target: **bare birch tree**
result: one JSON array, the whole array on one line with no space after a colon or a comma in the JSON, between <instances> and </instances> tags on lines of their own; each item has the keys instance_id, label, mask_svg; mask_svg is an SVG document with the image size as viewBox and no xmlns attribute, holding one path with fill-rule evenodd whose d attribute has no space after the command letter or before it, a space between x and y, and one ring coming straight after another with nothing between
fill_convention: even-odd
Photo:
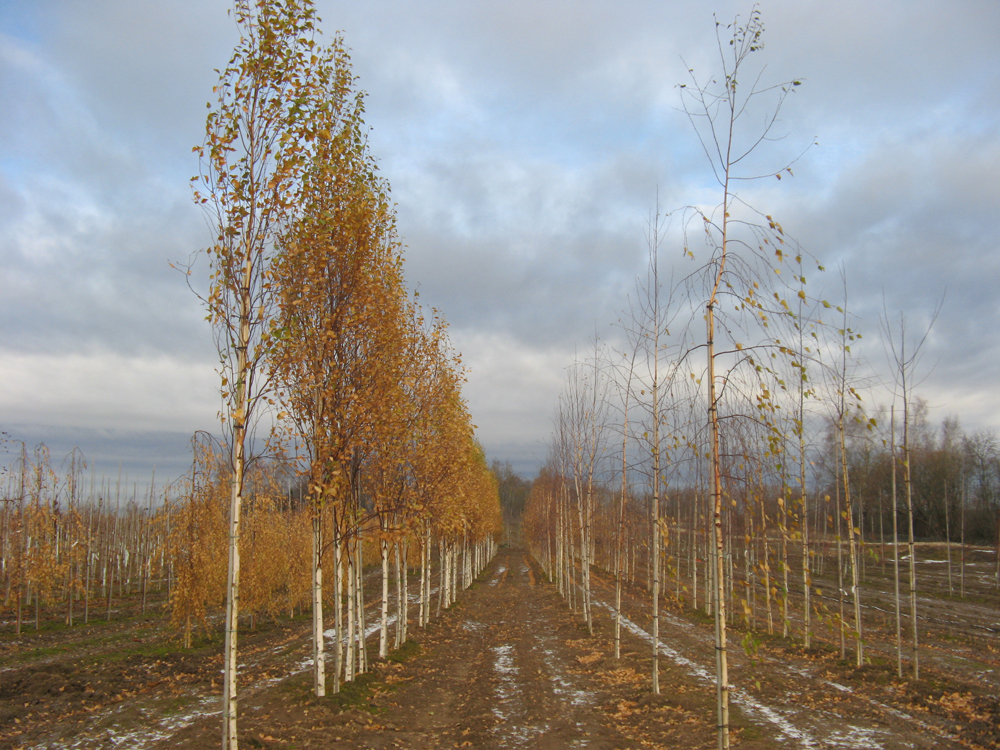
<instances>
[{"instance_id":1,"label":"bare birch tree","mask_svg":"<svg viewBox=\"0 0 1000 750\"><path fill-rule=\"evenodd\" d=\"M688 226L694 222L703 233L706 258L686 281L693 308L704 308L705 335L695 338L705 342L688 348L685 358L703 345L707 364L703 381L706 389L710 463L709 486L711 491L715 537L715 604L718 745L721 750L729 747L729 684L726 627L723 516L723 479L721 458L720 401L739 370L749 373L768 369L771 352L789 350L766 333L772 318L790 313L784 290L774 290L775 267L800 258L802 254L786 236L779 222L749 206L739 195L738 185L764 177L778 178L792 173L789 163L777 170L753 171L751 157L762 143L778 139L774 131L784 99L801 83L797 79L773 85L761 84L761 71L747 70L749 56L763 48L764 26L756 6L744 23L738 18L729 26L716 25L721 74L701 81L691 69L691 83L680 86L684 107L721 191L720 201L711 211L692 206L688 211ZM757 392L755 418L768 422L767 412L773 409L773 395L763 386ZM723 313L722 300L733 302L736 314ZM695 259L694 247L687 242L684 253Z\"/></svg>"},{"instance_id":2,"label":"bare birch tree","mask_svg":"<svg viewBox=\"0 0 1000 750\"><path fill-rule=\"evenodd\" d=\"M923 347L943 304L943 299L934 309L927 327L920 339L908 349L906 315L900 312L898 324L898 338L891 328L888 314L884 309L881 324L886 352L892 366L896 393L902 400L903 419L902 454L903 480L907 509L908 525L909 587L911 639L911 663L914 680L919 678L919 644L916 563L914 536L914 518L910 442L911 424L910 399L913 386L914 370L919 362ZM898 561L898 544L896 555Z\"/></svg>"}]
</instances>

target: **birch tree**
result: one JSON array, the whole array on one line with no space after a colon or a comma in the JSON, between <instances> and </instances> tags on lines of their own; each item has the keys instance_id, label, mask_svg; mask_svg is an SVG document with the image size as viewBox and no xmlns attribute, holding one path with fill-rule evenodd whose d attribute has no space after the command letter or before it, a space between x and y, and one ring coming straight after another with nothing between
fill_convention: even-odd
<instances>
[{"instance_id":1,"label":"birch tree","mask_svg":"<svg viewBox=\"0 0 1000 750\"><path fill-rule=\"evenodd\" d=\"M850 468L847 456L845 422L851 416L859 422L864 421L869 429L875 425L874 420L865 421L861 415L859 394L848 380L848 359L851 343L861 337L847 326L846 289L844 307L837 307L842 314L842 327L837 331L840 339L838 347L840 360L833 374L835 395L833 400L835 436L835 464L840 470L835 472L840 481L837 490L837 497L843 497L843 507L837 506L838 521L844 521L847 527L848 553L851 578L851 598L853 607L855 648L855 665L860 668L863 664L863 648L857 539L861 529L855 525L850 478ZM844 621L840 621L842 651ZM838 551L843 540L838 531ZM844 589L841 585L841 598ZM838 567L840 562L838 553Z\"/></svg>"},{"instance_id":2,"label":"birch tree","mask_svg":"<svg viewBox=\"0 0 1000 750\"><path fill-rule=\"evenodd\" d=\"M346 507L357 498L354 486L363 450L397 410L402 373L405 300L400 251L387 184L378 177L363 127L363 94L354 90L347 51L339 37L328 49L319 52L315 71L317 106L313 114L313 155L306 169L301 196L301 213L280 240L273 276L280 312L273 320L271 358L288 420L307 460L309 504L312 511L314 693L325 695L325 671L322 561L329 546L340 550L346 515L355 515ZM333 539L324 539L325 517L333 514Z\"/></svg>"},{"instance_id":3,"label":"birch tree","mask_svg":"<svg viewBox=\"0 0 1000 750\"><path fill-rule=\"evenodd\" d=\"M303 145L312 140L314 35L317 20L310 0L235 0L232 13L241 37L213 92L218 97L207 118L205 144L195 149L200 158L200 175L194 179L196 202L204 207L217 236L207 252L211 268L209 291L205 301L220 357L223 428L231 447L232 487L229 515L228 568L223 694L223 748L237 749L237 644L240 574L240 519L248 461L253 457L255 430L274 395L264 362L272 343L270 325L275 303L271 275L276 240L297 200L307 152Z\"/></svg>"},{"instance_id":4,"label":"birch tree","mask_svg":"<svg viewBox=\"0 0 1000 750\"><path fill-rule=\"evenodd\" d=\"M697 347L705 349L706 367L703 382L706 389L710 463L709 484L711 489L715 535L715 605L718 748L729 748L729 684L724 589L723 486L719 403L741 371L752 381L755 372L770 369L770 357L789 350L766 332L772 318L790 313L785 287L774 289L775 268L802 256L776 219L753 208L740 196L738 185L765 177L780 179L791 174L791 163L778 169L753 170L751 157L762 143L775 139L774 131L784 100L800 83L797 79L772 85L761 84L761 71L750 71L749 57L763 48L764 26L756 6L744 23L738 18L726 27L716 24L721 74L701 80L690 70L690 83L680 86L684 107L710 165L721 193L719 203L709 211L696 206L688 210L688 227L694 224L704 240L704 260L686 282L692 306L704 309L705 333ZM773 394L761 386L757 391L755 418L769 422L768 411L773 409ZM697 260L694 246L686 241L684 253ZM727 314L722 302L732 303L735 313ZM771 438L777 439L777 430L772 430Z\"/></svg>"},{"instance_id":5,"label":"birch tree","mask_svg":"<svg viewBox=\"0 0 1000 750\"><path fill-rule=\"evenodd\" d=\"M900 313L898 323L898 337L890 328L888 313L883 310L882 327L887 355L892 365L895 384L895 396L901 397L903 414L902 455L903 481L907 510L908 530L909 583L911 642L911 662L913 678L919 679L919 644L916 566L914 538L914 518L911 457L911 439L912 419L910 398L913 386L914 370L919 361L923 347L941 309L940 302L931 315L929 324L920 339L908 347L906 315ZM896 555L898 560L898 545Z\"/></svg>"},{"instance_id":6,"label":"birch tree","mask_svg":"<svg viewBox=\"0 0 1000 750\"><path fill-rule=\"evenodd\" d=\"M607 426L608 380L601 368L602 350L597 346L589 362L576 362L569 372L563 396L563 407L560 411L560 418L568 442L569 462L572 469L577 511L577 520L580 539L581 588L584 620L592 636L593 632L591 585L591 561L594 477L598 462L603 452Z\"/></svg>"}]
</instances>

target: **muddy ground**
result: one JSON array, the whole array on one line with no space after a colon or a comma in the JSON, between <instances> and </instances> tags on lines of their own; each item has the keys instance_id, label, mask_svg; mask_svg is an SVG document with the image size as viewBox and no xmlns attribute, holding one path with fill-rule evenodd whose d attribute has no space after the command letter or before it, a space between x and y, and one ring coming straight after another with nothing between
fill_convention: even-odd
<instances>
[{"instance_id":1,"label":"muddy ground","mask_svg":"<svg viewBox=\"0 0 1000 750\"><path fill-rule=\"evenodd\" d=\"M241 747L250 748L710 748L715 746L714 667L711 619L677 602L666 606L661 626L661 696L649 694L651 648L647 593L638 585L625 592L621 660L612 657L614 583L608 574L595 573L595 631L592 637L524 550L503 548L478 582L425 630L410 624L411 644L337 695L317 700L310 695L308 618L262 624L241 634ZM757 632L736 628L731 634L733 746L748 748L798 747L917 748L1000 747L999 654L976 628L994 628L1000 617L991 600L954 602L930 590L926 607L937 607L945 625L927 625L921 680L896 679L895 661L880 624L872 620L868 663L856 670L850 653L842 661L835 639L826 637L807 652L795 640L767 635L759 602ZM217 634L184 651L156 613L105 623L2 636L0 660L0 748L217 748L220 741L221 639ZM948 619L971 627L945 626Z\"/></svg>"}]
</instances>

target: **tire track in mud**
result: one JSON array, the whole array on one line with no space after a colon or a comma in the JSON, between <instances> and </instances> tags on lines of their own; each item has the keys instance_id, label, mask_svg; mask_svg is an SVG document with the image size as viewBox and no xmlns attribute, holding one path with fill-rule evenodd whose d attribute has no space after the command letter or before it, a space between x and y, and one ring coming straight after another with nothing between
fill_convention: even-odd
<instances>
[{"instance_id":1,"label":"tire track in mud","mask_svg":"<svg viewBox=\"0 0 1000 750\"><path fill-rule=\"evenodd\" d=\"M479 585L461 595L459 601L438 623L421 660L420 674L395 695L386 713L398 729L387 747L418 748L469 747L491 750L531 748L539 750L637 748L641 746L609 728L599 707L604 698L599 683L582 667L587 660L571 642L584 636L550 586L536 586L537 577L524 551L502 549ZM357 737L373 748L386 738L373 735Z\"/></svg>"},{"instance_id":2,"label":"tire track in mud","mask_svg":"<svg viewBox=\"0 0 1000 750\"><path fill-rule=\"evenodd\" d=\"M498 603L501 609L514 601L521 605L497 618L503 622L498 634L503 642L492 645L494 679L493 692L495 703L492 710L497 722L490 732L500 748L546 747L546 739L567 748L588 746L593 730L584 716L595 702L595 695L580 683L571 672L573 668L566 655L560 652L558 640L550 630L551 623L540 614L539 608L529 606L533 575L525 557L511 559L512 568L503 568L497 583L498 589L507 582L507 589Z\"/></svg>"}]
</instances>

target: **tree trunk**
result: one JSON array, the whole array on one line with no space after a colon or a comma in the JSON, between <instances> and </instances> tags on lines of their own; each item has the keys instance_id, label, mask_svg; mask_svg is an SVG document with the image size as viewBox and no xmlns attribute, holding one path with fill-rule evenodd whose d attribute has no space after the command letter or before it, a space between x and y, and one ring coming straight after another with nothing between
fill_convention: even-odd
<instances>
[{"instance_id":1,"label":"tree trunk","mask_svg":"<svg viewBox=\"0 0 1000 750\"><path fill-rule=\"evenodd\" d=\"M344 587L342 541L335 516L333 520L334 586L334 609L335 631L336 635L334 649L334 677L331 691L335 694L340 693L340 686L343 667L344 636L343 621L343 591Z\"/></svg>"},{"instance_id":2,"label":"tree trunk","mask_svg":"<svg viewBox=\"0 0 1000 750\"><path fill-rule=\"evenodd\" d=\"M714 292L706 308L708 379L708 402L711 448L711 470L716 566L714 573L715 595L714 610L717 681L717 711L718 745L721 750L726 750L730 747L729 734L729 693L725 597L724 544L722 518L722 501L720 444L717 405L714 340ZM728 200L723 208L728 211ZM723 263L725 256L725 248L723 248ZM721 267L718 274L721 280Z\"/></svg>"},{"instance_id":3,"label":"tree trunk","mask_svg":"<svg viewBox=\"0 0 1000 750\"><path fill-rule=\"evenodd\" d=\"M385 660L388 656L388 621L389 599L389 541L383 537L379 542L382 575L381 580L382 587L379 647L379 658Z\"/></svg>"},{"instance_id":4,"label":"tree trunk","mask_svg":"<svg viewBox=\"0 0 1000 750\"><path fill-rule=\"evenodd\" d=\"M901 627L901 609L900 586L898 517L897 496L897 461L895 437L894 404L891 411L891 456L892 460L891 483L893 528L894 572L894 592L896 636L897 674L899 679L903 678Z\"/></svg>"},{"instance_id":5,"label":"tree trunk","mask_svg":"<svg viewBox=\"0 0 1000 750\"><path fill-rule=\"evenodd\" d=\"M312 521L312 567L313 571L311 592L312 596L312 624L313 646L314 676L314 693L316 697L324 697L326 680L325 661L322 589L322 510L321 506L314 510Z\"/></svg>"},{"instance_id":6,"label":"tree trunk","mask_svg":"<svg viewBox=\"0 0 1000 750\"><path fill-rule=\"evenodd\" d=\"M230 509L226 616L225 623L223 715L223 746L225 750L237 750L237 633L238 629L240 554L239 547L241 505L242 505L242 486L245 469L243 443L243 430L242 425L238 428L240 434L234 441L234 471Z\"/></svg>"}]
</instances>

